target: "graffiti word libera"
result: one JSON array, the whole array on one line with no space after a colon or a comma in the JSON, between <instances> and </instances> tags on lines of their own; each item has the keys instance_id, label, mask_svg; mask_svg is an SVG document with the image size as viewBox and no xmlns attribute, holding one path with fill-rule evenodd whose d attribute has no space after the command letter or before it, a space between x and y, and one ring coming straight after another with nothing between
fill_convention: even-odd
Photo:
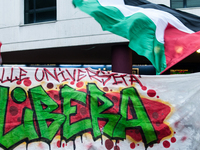
<instances>
[{"instance_id":1,"label":"graffiti word libera","mask_svg":"<svg viewBox=\"0 0 200 150\"><path fill-rule=\"evenodd\" d=\"M105 112L114 106L113 102L109 98L105 96L105 93L98 88L95 83L88 83L85 91L79 91L65 84L59 91L59 104L44 90L42 86L37 86L30 89L26 92L23 88L17 87L11 91L10 91L9 87L0 86L0 102L1 106L0 113L0 146L5 149L11 149L17 146L24 141L28 143L35 141L44 141L50 144L54 137L59 133L61 136L62 140L68 141L72 140L86 132L91 132L94 141L102 137L102 134L111 139L122 140L126 138L126 129L139 129L145 146L149 145L157 140L155 130L151 122L140 98L135 88L131 87L121 90L120 95L119 112L112 113L111 111ZM12 106L21 107L22 112L21 121L19 124L8 131L6 131L6 120L9 120L8 106L10 108L10 101L12 102ZM78 112L78 104L88 109L89 116L85 117L78 117L73 119L76 114L80 114L80 109ZM98 122L100 120L107 121L101 131ZM134 114L132 118L128 118L128 109L131 109ZM26 106L25 103L30 103L30 107ZM55 110L60 109L60 112Z\"/></svg>"}]
</instances>

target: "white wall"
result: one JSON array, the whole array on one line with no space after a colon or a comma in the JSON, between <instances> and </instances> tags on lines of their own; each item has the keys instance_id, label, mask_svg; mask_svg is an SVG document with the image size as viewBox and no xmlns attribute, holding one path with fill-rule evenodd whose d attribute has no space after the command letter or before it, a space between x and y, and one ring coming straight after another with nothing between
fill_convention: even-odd
<instances>
[{"instance_id":1,"label":"white wall","mask_svg":"<svg viewBox=\"0 0 200 150\"><path fill-rule=\"evenodd\" d=\"M53 47L58 47L80 45L84 45L96 43L109 43L113 42L128 41L121 37L112 34L108 32L103 31L98 23L92 18L77 9L75 9L70 0L57 0L57 21L24 25L24 11L23 0L0 0L0 8L4 8L0 10L0 41L3 43L2 48L2 52L37 49Z\"/></svg>"},{"instance_id":2,"label":"white wall","mask_svg":"<svg viewBox=\"0 0 200 150\"><path fill-rule=\"evenodd\" d=\"M164 4L168 6L170 6L170 0L147 0L153 3L160 4Z\"/></svg>"},{"instance_id":3,"label":"white wall","mask_svg":"<svg viewBox=\"0 0 200 150\"><path fill-rule=\"evenodd\" d=\"M70 0L57 0L57 21L24 25L24 7L23 0L0 0L0 40L3 44L2 48L2 52L15 51L26 50L47 48L54 47L59 47L80 45L84 45L98 43L105 43L122 42L127 41L126 39L102 30L99 24L95 20L79 10L80 9L75 9ZM152 2L159 3L163 3L169 6L169 0L151 0ZM187 11L192 11L195 13L200 13L199 9L187 9Z\"/></svg>"}]
</instances>

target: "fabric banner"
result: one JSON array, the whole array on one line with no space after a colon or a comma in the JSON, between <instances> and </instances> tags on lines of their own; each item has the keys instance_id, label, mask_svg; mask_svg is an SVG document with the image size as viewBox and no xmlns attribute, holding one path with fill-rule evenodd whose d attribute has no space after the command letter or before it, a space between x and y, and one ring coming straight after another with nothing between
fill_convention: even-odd
<instances>
[{"instance_id":1,"label":"fabric banner","mask_svg":"<svg viewBox=\"0 0 200 150\"><path fill-rule=\"evenodd\" d=\"M0 146L2 150L6 149L23 150L58 150L62 149L73 150L126 150L130 149L143 150L159 150L163 149L178 150L195 150L199 149L200 132L200 122L199 118L200 114L200 81L200 73L181 75L143 76L95 70L88 68L35 68L7 67L0 70Z\"/></svg>"}]
</instances>

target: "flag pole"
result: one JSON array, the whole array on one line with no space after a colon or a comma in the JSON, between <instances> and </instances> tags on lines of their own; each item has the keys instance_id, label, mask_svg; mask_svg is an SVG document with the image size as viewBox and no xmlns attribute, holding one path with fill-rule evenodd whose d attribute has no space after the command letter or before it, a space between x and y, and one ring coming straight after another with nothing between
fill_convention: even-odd
<instances>
[{"instance_id":1,"label":"flag pole","mask_svg":"<svg viewBox=\"0 0 200 150\"><path fill-rule=\"evenodd\" d=\"M116 45L112 47L112 71L115 72L123 73L132 74L132 50L126 45Z\"/></svg>"}]
</instances>

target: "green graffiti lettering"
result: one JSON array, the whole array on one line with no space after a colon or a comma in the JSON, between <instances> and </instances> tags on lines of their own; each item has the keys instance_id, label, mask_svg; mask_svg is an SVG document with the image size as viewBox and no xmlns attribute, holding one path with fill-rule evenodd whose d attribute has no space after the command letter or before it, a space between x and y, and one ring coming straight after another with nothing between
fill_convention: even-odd
<instances>
[{"instance_id":1,"label":"green graffiti lettering","mask_svg":"<svg viewBox=\"0 0 200 150\"><path fill-rule=\"evenodd\" d=\"M0 105L1 103L0 112L0 143L1 143L3 147L8 148L14 146L16 143L29 140L37 139L38 137L38 136L35 130L33 120L33 111L27 108L24 108L24 115L23 117L24 123L18 126L7 133L5 135L4 130L4 129L6 114L6 108L8 101L9 88L0 86Z\"/></svg>"},{"instance_id":2,"label":"green graffiti lettering","mask_svg":"<svg viewBox=\"0 0 200 150\"><path fill-rule=\"evenodd\" d=\"M121 91L121 102L120 111L121 117L114 131L113 137L116 138L118 138L125 139L126 135L126 131L125 133L126 128L130 128L137 127L141 128L143 133L142 135L144 135L143 140L145 144L149 144L152 142L157 140L157 137L155 133L154 129L150 120L141 101L137 92L135 88L128 88ZM133 102L132 103L132 106L129 106L134 108L136 115L137 118L135 119L128 119L128 114L127 116L128 110L129 101Z\"/></svg>"},{"instance_id":3,"label":"green graffiti lettering","mask_svg":"<svg viewBox=\"0 0 200 150\"><path fill-rule=\"evenodd\" d=\"M113 103L105 96L105 93L98 89L96 85L94 84L88 84L88 89L90 97L90 98L91 118L92 122L93 131L94 139L97 139L100 135L101 137L101 132L99 128L98 121L98 119L102 119L107 121L107 122L103 129L103 133L110 137L112 137L113 132L115 127L117 123L120 118L120 115L116 114L111 114L105 113L103 112L107 110L112 107L113 107ZM100 106L99 103L102 103Z\"/></svg>"},{"instance_id":4,"label":"green graffiti lettering","mask_svg":"<svg viewBox=\"0 0 200 150\"><path fill-rule=\"evenodd\" d=\"M76 114L77 109L76 106L71 106L71 101L76 101L81 104L84 105L86 105L86 100L87 94L83 92L79 91L76 91L76 90L72 88L67 85L65 85L61 90L61 96L63 99L63 114L67 117L65 122L63 126L63 134L64 138L68 139L68 140L76 136L77 136L78 133L82 133L86 131L87 130L92 128L91 124L91 120L90 119L78 120L77 122L71 123L71 121L70 117L72 114Z\"/></svg>"},{"instance_id":5,"label":"green graffiti lettering","mask_svg":"<svg viewBox=\"0 0 200 150\"><path fill-rule=\"evenodd\" d=\"M34 107L36 116L36 120L38 124L40 133L42 138L45 138L49 140L50 141L52 141L53 137L54 137L65 120L65 116L63 114L53 113L52 112L58 108L58 104L50 97L40 85L29 90L29 95ZM53 121L52 122L49 126L47 123L47 120ZM47 108L43 108L43 105L47 106L45 107Z\"/></svg>"},{"instance_id":6,"label":"green graffiti lettering","mask_svg":"<svg viewBox=\"0 0 200 150\"><path fill-rule=\"evenodd\" d=\"M10 102L8 104L9 94L9 87L0 86L0 137L0 146L5 149L10 149L16 147L22 142L43 141L50 143L61 128L61 142L63 138L67 142L76 138L86 132L91 131L94 141L101 137L103 134L111 139L126 139L126 129L139 128L145 145L146 147L156 141L157 137L155 131L140 97L135 88L131 87L124 89L119 93L121 97L119 107L119 112L112 112L114 104L107 96L107 94L100 90L95 83L88 83L87 88L87 92L79 91L67 85L65 85L60 89L61 105L60 107L48 94L40 85L29 89L28 94L22 87L17 87L11 91L12 102L19 106L23 107L22 122L20 125L5 133L5 126L7 118L6 119L7 106ZM78 115L80 106L87 110L89 114L85 115L85 117ZM29 109L30 106L24 107L24 102L29 99L33 110ZM56 114L60 109L57 108L61 108L61 112ZM100 130L100 125L104 126ZM132 113L132 119L130 116ZM99 122L103 120L104 122Z\"/></svg>"},{"instance_id":7,"label":"green graffiti lettering","mask_svg":"<svg viewBox=\"0 0 200 150\"><path fill-rule=\"evenodd\" d=\"M14 89L11 93L11 94L13 101L15 101L17 103L21 103L25 101L26 99L26 92L24 91L25 90L20 87L18 87Z\"/></svg>"}]
</instances>

